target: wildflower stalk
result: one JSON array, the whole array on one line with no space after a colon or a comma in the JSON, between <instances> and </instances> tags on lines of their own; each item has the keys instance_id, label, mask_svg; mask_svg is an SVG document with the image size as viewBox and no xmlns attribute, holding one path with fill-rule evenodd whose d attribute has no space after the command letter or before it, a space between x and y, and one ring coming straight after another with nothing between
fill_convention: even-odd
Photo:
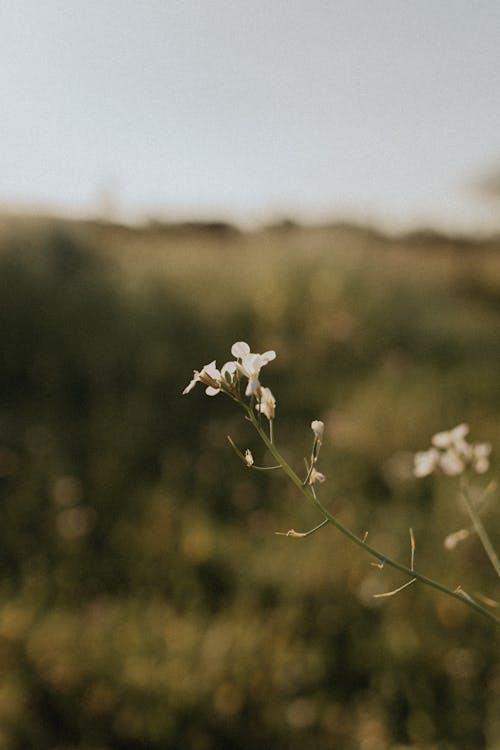
<instances>
[{"instance_id":1,"label":"wildflower stalk","mask_svg":"<svg viewBox=\"0 0 500 750\"><path fill-rule=\"evenodd\" d=\"M499 626L500 619L480 604L458 585L454 590L414 570L414 538L411 529L411 568L383 554L367 543L367 532L362 539L345 526L324 506L316 495L314 483L326 481L324 475L315 468L322 440L324 423L316 419L310 424L315 436L309 466L306 461L306 478L303 482L276 448L273 431L276 402L271 390L261 385L259 380L260 370L277 356L272 350L260 354L252 353L248 344L242 341L234 343L230 351L237 360L226 363L219 372L215 360L194 373L192 380L184 390L183 394L189 393L199 382L203 384L207 395L214 396L222 392L241 406L246 413L246 419L250 422L277 463L274 467L256 467L249 449L243 454L228 436L229 441L234 451L247 467L261 470L282 469L303 496L319 510L324 520L309 532L301 533L291 530L287 535L298 537L308 536L329 523L348 539L376 559L372 564L379 568L387 565L406 575L409 580L397 589L378 596L391 596L417 581L465 604ZM488 443L471 445L465 440L469 427L464 423L451 430L433 435L431 449L415 455L415 476L426 476L437 469L450 476L459 475L469 466L477 473L483 473L488 470L491 447ZM496 572L500 575L500 562L467 491L463 486L464 502L480 539ZM250 401L245 401L241 391L241 376L248 379L245 395ZM262 424L262 413L267 417L269 424L269 436Z\"/></svg>"},{"instance_id":2,"label":"wildflower stalk","mask_svg":"<svg viewBox=\"0 0 500 750\"><path fill-rule=\"evenodd\" d=\"M246 403L241 402L248 419L276 461L281 467L283 471L307 500L316 506L326 520L347 538L381 563L395 569L411 578L415 579L421 583L463 603L500 627L500 619L472 598L459 587L454 591L443 584L428 577L380 552L366 542L366 535L361 539L338 520L322 503L317 496L312 486L305 485L278 450L274 442L272 442L257 420L251 408Z\"/></svg>"}]
</instances>

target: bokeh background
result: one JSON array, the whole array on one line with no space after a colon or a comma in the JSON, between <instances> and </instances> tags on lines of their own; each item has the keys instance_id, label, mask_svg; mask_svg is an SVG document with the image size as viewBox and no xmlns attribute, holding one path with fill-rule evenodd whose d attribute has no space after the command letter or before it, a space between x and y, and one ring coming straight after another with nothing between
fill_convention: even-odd
<instances>
[{"instance_id":1,"label":"bokeh background","mask_svg":"<svg viewBox=\"0 0 500 750\"><path fill-rule=\"evenodd\" d=\"M415 531L417 569L449 585L499 601L498 578L474 535L447 551L444 537L467 524L454 478L413 479L412 454L428 446L431 434L467 420L473 440L492 442L492 468L477 487L499 476L500 256L497 159L499 154L497 3L244 3L6 3L0 10L3 116L0 239L0 750L250 750L273 748L330 750L497 750L500 746L500 668L497 632L491 623L450 598L416 585L387 600L372 598L405 582L394 571L377 568L332 528L298 541L273 532L310 529L320 520L281 476L246 470L227 444L227 434L264 464L267 458L232 401L195 392L180 395L195 369L215 358L222 364L235 340L247 340L256 352L275 348L278 359L265 368L265 382L277 397L276 440L297 471L310 449L312 419L325 421L321 498L344 523L394 558L410 561L409 527ZM500 514L496 489L484 511L484 521L498 549Z\"/></svg>"}]
</instances>

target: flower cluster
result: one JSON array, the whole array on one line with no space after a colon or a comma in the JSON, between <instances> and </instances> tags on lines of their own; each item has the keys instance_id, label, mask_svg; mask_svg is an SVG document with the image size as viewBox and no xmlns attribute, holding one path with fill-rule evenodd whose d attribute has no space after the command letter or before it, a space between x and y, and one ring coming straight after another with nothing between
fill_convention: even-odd
<instances>
[{"instance_id":1,"label":"flower cluster","mask_svg":"<svg viewBox=\"0 0 500 750\"><path fill-rule=\"evenodd\" d=\"M261 369L276 357L276 353L270 349L262 354L252 353L249 346L246 342L240 341L233 344L231 348L231 353L236 359L225 363L220 371L217 369L215 360L205 366L199 371L195 371L192 379L183 391L183 394L188 394L199 381L207 386L205 391L207 395L213 396L222 391L234 397L239 397L238 387L241 376L248 379L244 396L256 398L256 409L270 420L274 419L276 402L271 390L261 385L259 378Z\"/></svg>"},{"instance_id":2,"label":"flower cluster","mask_svg":"<svg viewBox=\"0 0 500 750\"><path fill-rule=\"evenodd\" d=\"M469 467L478 474L482 474L489 470L489 456L491 452L491 445L487 443L470 443L465 439L469 432L469 425L461 424L450 430L437 433L432 437L431 446L428 450L419 452L414 457L414 474L418 477L425 477L436 471L440 471L449 476L459 476Z\"/></svg>"},{"instance_id":3,"label":"flower cluster","mask_svg":"<svg viewBox=\"0 0 500 750\"><path fill-rule=\"evenodd\" d=\"M192 379L183 391L183 395L191 391L195 386L197 382L201 382L207 386L205 391L207 395L213 396L218 394L225 386L231 384L235 373L237 369L235 362L228 362L223 366L221 372L217 369L215 360L204 366L201 371L195 371Z\"/></svg>"}]
</instances>

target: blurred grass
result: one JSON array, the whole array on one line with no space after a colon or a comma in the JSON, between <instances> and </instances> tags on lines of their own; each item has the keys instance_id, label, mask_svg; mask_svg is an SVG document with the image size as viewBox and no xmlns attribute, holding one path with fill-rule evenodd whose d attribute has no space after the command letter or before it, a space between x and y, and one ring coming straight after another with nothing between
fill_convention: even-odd
<instances>
[{"instance_id":1,"label":"blurred grass","mask_svg":"<svg viewBox=\"0 0 500 750\"><path fill-rule=\"evenodd\" d=\"M98 750L267 748L365 750L495 750L500 746L498 637L489 624L457 604L416 586L383 603L371 596L403 582L392 571L378 571L330 528L301 542L274 536L276 530L311 528L319 519L279 477L246 472L226 443L226 433L261 457L260 448L231 403L196 392L180 397L193 371L214 358L224 363L234 340L248 340L256 351L275 348L279 356L264 374L278 401L277 440L297 469L309 448L311 419L324 419L327 428L320 469L329 477L321 495L342 520L388 553L404 560L409 558L408 527L416 531L418 569L449 584L498 599L498 581L475 538L447 553L442 538L465 523L453 480L411 479L411 452L427 447L431 433L467 420L474 440L489 440L495 448L492 476L498 475L500 345L500 241L471 242L429 234L393 238L348 226L307 228L287 225L245 234L223 225L132 228L92 222L0 221L0 499L2 511L0 546L0 750ZM484 519L498 546L498 494Z\"/></svg>"}]
</instances>

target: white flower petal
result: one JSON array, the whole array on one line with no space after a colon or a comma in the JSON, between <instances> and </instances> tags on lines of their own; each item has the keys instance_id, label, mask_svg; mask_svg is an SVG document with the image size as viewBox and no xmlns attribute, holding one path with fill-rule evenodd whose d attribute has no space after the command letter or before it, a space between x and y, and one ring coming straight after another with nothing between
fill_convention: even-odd
<instances>
[{"instance_id":1,"label":"white flower petal","mask_svg":"<svg viewBox=\"0 0 500 750\"><path fill-rule=\"evenodd\" d=\"M438 463L442 471L449 476L456 476L461 474L465 469L465 463L455 450L450 448L440 455Z\"/></svg>"},{"instance_id":2,"label":"white flower petal","mask_svg":"<svg viewBox=\"0 0 500 750\"><path fill-rule=\"evenodd\" d=\"M206 374L215 380L220 380L220 373L216 366L216 360L214 360L203 367L202 371L201 371L200 375Z\"/></svg>"},{"instance_id":3,"label":"white flower petal","mask_svg":"<svg viewBox=\"0 0 500 750\"><path fill-rule=\"evenodd\" d=\"M458 441L462 441L469 432L469 425L465 423L461 423L450 431L451 438L454 442Z\"/></svg>"},{"instance_id":4,"label":"white flower petal","mask_svg":"<svg viewBox=\"0 0 500 750\"><path fill-rule=\"evenodd\" d=\"M227 373L230 375L234 375L238 368L237 363L233 361L229 361L224 364L221 370L222 377L223 376Z\"/></svg>"},{"instance_id":5,"label":"white flower petal","mask_svg":"<svg viewBox=\"0 0 500 750\"><path fill-rule=\"evenodd\" d=\"M256 410L264 414L270 420L274 419L275 413L276 401L270 389L266 387L261 387L260 400L256 405Z\"/></svg>"},{"instance_id":6,"label":"white flower petal","mask_svg":"<svg viewBox=\"0 0 500 750\"><path fill-rule=\"evenodd\" d=\"M444 431L437 433L433 436L431 441L434 446L442 449L446 449L452 445L461 450L467 451L467 444L464 439L469 431L469 427L466 423L462 423L448 431Z\"/></svg>"},{"instance_id":7,"label":"white flower petal","mask_svg":"<svg viewBox=\"0 0 500 750\"><path fill-rule=\"evenodd\" d=\"M269 350L260 355L259 355L261 359L262 363L262 365L264 365L272 361L276 358L276 352L273 350Z\"/></svg>"},{"instance_id":8,"label":"white flower petal","mask_svg":"<svg viewBox=\"0 0 500 750\"><path fill-rule=\"evenodd\" d=\"M263 364L261 357L261 355L254 353L250 353L243 358L242 363L243 366L250 376L253 374L258 375Z\"/></svg>"},{"instance_id":9,"label":"white flower petal","mask_svg":"<svg viewBox=\"0 0 500 750\"><path fill-rule=\"evenodd\" d=\"M454 448L461 458L468 462L472 459L473 455L473 446L463 439L462 438L455 440L452 444Z\"/></svg>"},{"instance_id":10,"label":"white flower petal","mask_svg":"<svg viewBox=\"0 0 500 750\"><path fill-rule=\"evenodd\" d=\"M198 381L199 383L199 377L195 376L186 387L182 392L182 396L190 392L195 386Z\"/></svg>"},{"instance_id":11,"label":"white flower petal","mask_svg":"<svg viewBox=\"0 0 500 750\"><path fill-rule=\"evenodd\" d=\"M235 358L241 359L249 354L251 350L247 343L242 341L238 341L233 344L231 348L231 353Z\"/></svg>"},{"instance_id":12,"label":"white flower petal","mask_svg":"<svg viewBox=\"0 0 500 750\"><path fill-rule=\"evenodd\" d=\"M475 459L473 463L473 469L479 474L483 474L487 472L489 468L490 464L488 457L484 456L480 456Z\"/></svg>"},{"instance_id":13,"label":"white flower petal","mask_svg":"<svg viewBox=\"0 0 500 750\"><path fill-rule=\"evenodd\" d=\"M473 446L473 454L475 458L483 457L487 457L491 454L492 448L490 443L478 443Z\"/></svg>"},{"instance_id":14,"label":"white flower petal","mask_svg":"<svg viewBox=\"0 0 500 750\"><path fill-rule=\"evenodd\" d=\"M431 440L432 444L438 448L447 449L451 445L452 441L452 437L450 431L444 431L437 433L433 436Z\"/></svg>"},{"instance_id":15,"label":"white flower petal","mask_svg":"<svg viewBox=\"0 0 500 750\"><path fill-rule=\"evenodd\" d=\"M214 396L218 394L220 392L220 388L216 388L211 386L209 386L205 389L205 393L210 396Z\"/></svg>"},{"instance_id":16,"label":"white flower petal","mask_svg":"<svg viewBox=\"0 0 500 750\"><path fill-rule=\"evenodd\" d=\"M470 535L470 529L462 529L450 534L445 538L444 543L445 548L451 550L455 548L459 542L469 537Z\"/></svg>"},{"instance_id":17,"label":"white flower petal","mask_svg":"<svg viewBox=\"0 0 500 750\"><path fill-rule=\"evenodd\" d=\"M488 471L490 464L489 457L493 448L490 443L478 443L470 447L472 448L472 453L471 457L472 467L477 473L482 474Z\"/></svg>"},{"instance_id":18,"label":"white flower petal","mask_svg":"<svg viewBox=\"0 0 500 750\"><path fill-rule=\"evenodd\" d=\"M325 475L313 468L310 474L309 481L310 486L316 482L322 483L325 482L326 478Z\"/></svg>"},{"instance_id":19,"label":"white flower petal","mask_svg":"<svg viewBox=\"0 0 500 750\"><path fill-rule=\"evenodd\" d=\"M417 477L424 477L429 475L435 470L439 456L439 452L434 448L429 449L429 450L416 453L414 459L414 475Z\"/></svg>"},{"instance_id":20,"label":"white flower petal","mask_svg":"<svg viewBox=\"0 0 500 750\"><path fill-rule=\"evenodd\" d=\"M256 395L259 391L261 387L260 382L257 375L253 375L249 377L247 387L245 393L246 396Z\"/></svg>"}]
</instances>

